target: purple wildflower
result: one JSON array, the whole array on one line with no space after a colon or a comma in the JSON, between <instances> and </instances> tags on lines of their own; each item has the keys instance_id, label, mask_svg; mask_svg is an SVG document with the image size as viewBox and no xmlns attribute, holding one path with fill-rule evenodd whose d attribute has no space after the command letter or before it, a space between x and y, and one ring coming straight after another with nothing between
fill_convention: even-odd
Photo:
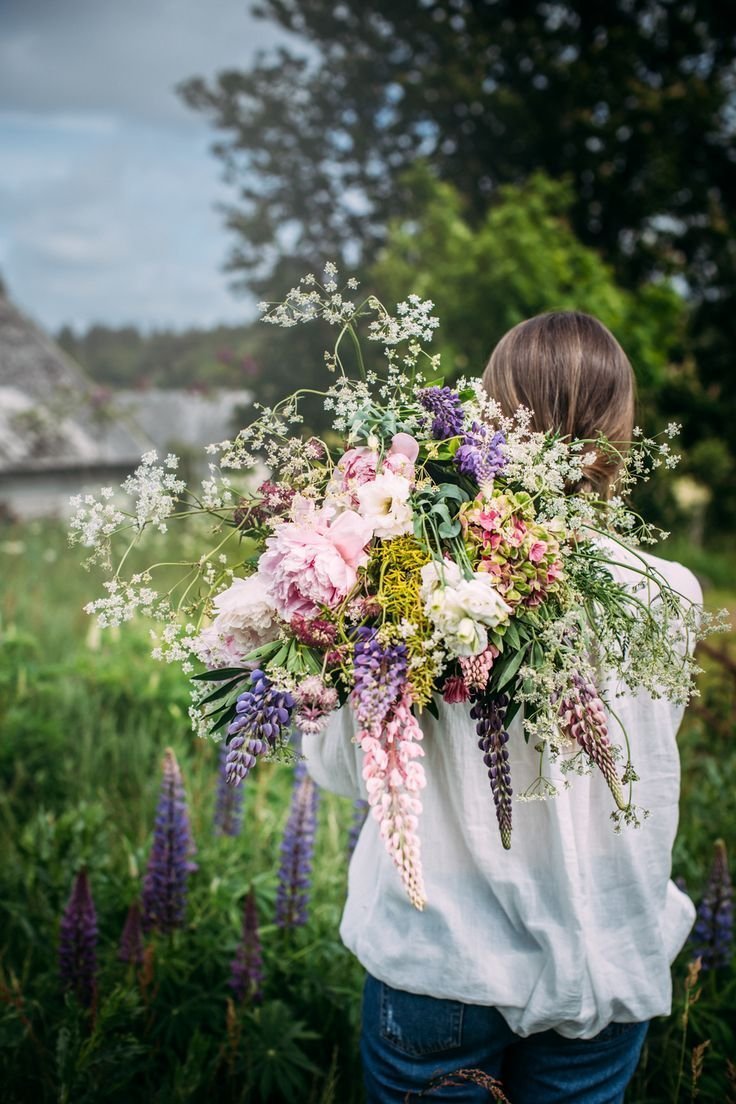
<instances>
[{"instance_id":1,"label":"purple wildflower","mask_svg":"<svg viewBox=\"0 0 736 1104\"><path fill-rule=\"evenodd\" d=\"M434 439L443 440L458 435L463 427L464 415L460 398L457 392L448 387L439 387L435 386L422 389L418 394L419 403L433 416L431 427L431 431Z\"/></svg>"},{"instance_id":2,"label":"purple wildflower","mask_svg":"<svg viewBox=\"0 0 736 1104\"><path fill-rule=\"evenodd\" d=\"M626 809L627 803L624 797L610 745L606 715L603 704L594 685L575 674L565 698L559 703L559 721L562 731L571 739L577 742L589 758L601 771L619 808Z\"/></svg>"},{"instance_id":3,"label":"purple wildflower","mask_svg":"<svg viewBox=\"0 0 736 1104\"><path fill-rule=\"evenodd\" d=\"M90 1009L94 1003L96 992L96 973L97 969L96 948L98 932L96 914L86 870L82 869L76 876L67 905L61 920L59 944L59 971L64 988L73 991L82 1005Z\"/></svg>"},{"instance_id":4,"label":"purple wildflower","mask_svg":"<svg viewBox=\"0 0 736 1104\"><path fill-rule=\"evenodd\" d=\"M469 431L464 434L462 442L455 455L454 462L459 472L474 479L479 485L492 479L506 464L506 458L501 448L505 443L505 437L502 431L493 431L490 426L473 422Z\"/></svg>"},{"instance_id":5,"label":"purple wildflower","mask_svg":"<svg viewBox=\"0 0 736 1104\"><path fill-rule=\"evenodd\" d=\"M226 780L229 785L237 785L246 777L257 761L257 757L270 747L274 747L285 728L289 725L295 702L291 694L276 690L261 669L255 669L250 675L252 689L238 695L235 718L228 728L229 741L226 762Z\"/></svg>"},{"instance_id":6,"label":"purple wildflower","mask_svg":"<svg viewBox=\"0 0 736 1104\"><path fill-rule=\"evenodd\" d=\"M238 836L242 825L243 805L243 790L232 786L227 783L227 762L230 748L224 743L220 748L218 778L215 811L214 816L214 830L217 835Z\"/></svg>"},{"instance_id":7,"label":"purple wildflower","mask_svg":"<svg viewBox=\"0 0 736 1104\"><path fill-rule=\"evenodd\" d=\"M127 914L119 945L118 956L119 960L128 964L139 966L143 963L143 940L140 905L138 901L134 901L130 906Z\"/></svg>"},{"instance_id":8,"label":"purple wildflower","mask_svg":"<svg viewBox=\"0 0 736 1104\"><path fill-rule=\"evenodd\" d=\"M379 642L376 628L359 628L357 634L358 638L354 648L354 687L351 698L359 728L365 730L381 727L401 693L406 682L408 658L406 646L402 644L384 646Z\"/></svg>"},{"instance_id":9,"label":"purple wildflower","mask_svg":"<svg viewBox=\"0 0 736 1104\"><path fill-rule=\"evenodd\" d=\"M281 928L290 928L306 925L308 898L316 824L318 793L317 787L307 772L305 762L301 760L296 764L290 814L286 826L281 847L281 860L277 892L275 922Z\"/></svg>"},{"instance_id":10,"label":"purple wildflower","mask_svg":"<svg viewBox=\"0 0 736 1104\"><path fill-rule=\"evenodd\" d=\"M362 799L357 799L354 803L353 817L349 832L347 850L348 859L352 856L358 841L363 826L366 820L369 809L369 803Z\"/></svg>"},{"instance_id":11,"label":"purple wildflower","mask_svg":"<svg viewBox=\"0 0 736 1104\"><path fill-rule=\"evenodd\" d=\"M703 971L730 966L733 950L733 891L725 842L720 838L715 844L715 855L705 893L698 909L691 940L694 945L694 957L700 956Z\"/></svg>"},{"instance_id":12,"label":"purple wildflower","mask_svg":"<svg viewBox=\"0 0 736 1104\"><path fill-rule=\"evenodd\" d=\"M506 694L491 697L475 691L471 696L472 705L469 716L476 721L476 731L479 737L478 746L484 752L483 759L488 771L503 847L508 850L511 845L512 815L511 800L512 793L508 751L506 745L510 736L504 729L504 719L509 700Z\"/></svg>"},{"instance_id":13,"label":"purple wildflower","mask_svg":"<svg viewBox=\"0 0 736 1104\"><path fill-rule=\"evenodd\" d=\"M262 990L263 976L262 956L258 925L258 918L254 891L251 887L245 899L243 914L242 936L231 964L230 978L228 983L234 992L235 998L239 1003L246 1001L259 1004L263 998Z\"/></svg>"},{"instance_id":14,"label":"purple wildflower","mask_svg":"<svg viewBox=\"0 0 736 1104\"><path fill-rule=\"evenodd\" d=\"M184 924L188 876L194 865L189 861L194 849L190 829L182 776L173 750L169 748L165 753L163 764L163 776L154 829L154 836L142 893L142 925L145 932L156 929L164 933L170 933Z\"/></svg>"}]
</instances>

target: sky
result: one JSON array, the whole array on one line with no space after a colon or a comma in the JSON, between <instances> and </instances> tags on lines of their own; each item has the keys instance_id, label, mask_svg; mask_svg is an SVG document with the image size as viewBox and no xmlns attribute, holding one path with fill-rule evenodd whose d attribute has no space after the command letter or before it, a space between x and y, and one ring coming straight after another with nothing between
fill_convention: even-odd
<instances>
[{"instance_id":1,"label":"sky","mask_svg":"<svg viewBox=\"0 0 736 1104\"><path fill-rule=\"evenodd\" d=\"M253 315L253 303L233 293L222 267L231 243L215 205L233 197L221 180L221 165L208 149L216 136L206 117L185 107L173 88L189 76L211 77L222 69L246 66L256 50L274 44L278 32L249 15L247 0L0 0L0 273L14 301L51 332L66 323L81 329L94 322L118 325L133 323L144 329L245 321Z\"/></svg>"}]
</instances>

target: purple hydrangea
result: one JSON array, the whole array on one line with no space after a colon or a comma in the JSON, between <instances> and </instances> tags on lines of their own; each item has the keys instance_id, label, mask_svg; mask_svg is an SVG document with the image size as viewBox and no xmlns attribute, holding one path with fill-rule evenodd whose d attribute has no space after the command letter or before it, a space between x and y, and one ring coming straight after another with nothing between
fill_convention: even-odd
<instances>
[{"instance_id":1,"label":"purple hydrangea","mask_svg":"<svg viewBox=\"0 0 736 1104\"><path fill-rule=\"evenodd\" d=\"M59 973L64 988L73 991L82 1005L88 1008L93 1006L96 994L96 980L97 966L96 949L98 932L96 914L86 870L82 869L76 876L66 908L61 919L59 945Z\"/></svg>"},{"instance_id":2,"label":"purple hydrangea","mask_svg":"<svg viewBox=\"0 0 736 1104\"><path fill-rule=\"evenodd\" d=\"M363 627L358 630L354 651L354 687L351 700L358 725L363 730L382 726L406 682L408 659L406 644L384 645L380 643L376 629Z\"/></svg>"},{"instance_id":3,"label":"purple hydrangea","mask_svg":"<svg viewBox=\"0 0 736 1104\"><path fill-rule=\"evenodd\" d=\"M238 836L241 830L243 814L243 790L227 783L229 747L224 743L220 748L218 778L216 800L214 816L214 830L217 835Z\"/></svg>"},{"instance_id":4,"label":"purple hydrangea","mask_svg":"<svg viewBox=\"0 0 736 1104\"><path fill-rule=\"evenodd\" d=\"M117 959L128 964L139 966L143 963L143 938L140 903L135 900L130 906L127 914L120 940Z\"/></svg>"},{"instance_id":5,"label":"purple hydrangea","mask_svg":"<svg viewBox=\"0 0 736 1104\"><path fill-rule=\"evenodd\" d=\"M432 415L431 432L435 439L442 440L458 435L463 429L464 415L461 401L457 392L448 387L433 386L419 390L418 397L420 404Z\"/></svg>"},{"instance_id":6,"label":"purple hydrangea","mask_svg":"<svg viewBox=\"0 0 736 1104\"><path fill-rule=\"evenodd\" d=\"M226 780L229 785L237 785L246 777L257 761L257 757L270 747L274 747L283 731L290 724L295 702L290 693L276 690L262 670L256 669L249 675L253 687L237 697L236 717L227 729L229 738L226 762Z\"/></svg>"},{"instance_id":7,"label":"purple hydrangea","mask_svg":"<svg viewBox=\"0 0 736 1104\"><path fill-rule=\"evenodd\" d=\"M259 1003L262 1001L263 965L256 904L254 891L252 886L244 901L242 936L231 964L229 986L233 990L236 1001L241 1002Z\"/></svg>"},{"instance_id":8,"label":"purple hydrangea","mask_svg":"<svg viewBox=\"0 0 736 1104\"><path fill-rule=\"evenodd\" d=\"M281 862L278 878L275 921L280 928L292 928L306 924L319 793L315 784L307 772L305 762L301 760L296 764L290 814L287 822L281 847Z\"/></svg>"},{"instance_id":9,"label":"purple hydrangea","mask_svg":"<svg viewBox=\"0 0 736 1104\"><path fill-rule=\"evenodd\" d=\"M703 970L729 967L733 952L733 890L729 871L726 845L722 839L715 842L715 855L705 893L699 905L691 939L694 947L694 957L700 956Z\"/></svg>"},{"instance_id":10,"label":"purple hydrangea","mask_svg":"<svg viewBox=\"0 0 736 1104\"><path fill-rule=\"evenodd\" d=\"M470 715L476 722L476 731L479 737L478 746L484 752L483 759L488 771L503 847L508 850L511 845L512 815L511 799L512 793L508 750L506 746L510 735L504 729L504 719L509 700L504 693L493 697L477 692L470 694L472 704Z\"/></svg>"},{"instance_id":11,"label":"purple hydrangea","mask_svg":"<svg viewBox=\"0 0 736 1104\"><path fill-rule=\"evenodd\" d=\"M506 466L506 458L501 447L505 444L505 437L502 431L493 431L490 426L474 422L468 432L464 434L461 444L454 456L454 462L459 472L474 479L479 485L494 478L497 473Z\"/></svg>"},{"instance_id":12,"label":"purple hydrangea","mask_svg":"<svg viewBox=\"0 0 736 1104\"><path fill-rule=\"evenodd\" d=\"M185 918L188 878L191 869L196 869L190 858L194 851L181 772L173 750L169 748L165 753L163 764L163 776L154 829L154 835L142 892L142 923L144 931L158 930L164 933L169 933L182 926Z\"/></svg>"}]
</instances>

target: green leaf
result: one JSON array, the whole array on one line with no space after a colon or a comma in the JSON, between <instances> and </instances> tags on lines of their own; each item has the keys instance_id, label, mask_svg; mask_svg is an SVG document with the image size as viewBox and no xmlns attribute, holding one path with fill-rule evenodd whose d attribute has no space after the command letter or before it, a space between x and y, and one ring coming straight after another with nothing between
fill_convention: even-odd
<instances>
[{"instance_id":1,"label":"green leaf","mask_svg":"<svg viewBox=\"0 0 736 1104\"><path fill-rule=\"evenodd\" d=\"M435 719L439 719L439 714L438 705L435 699L431 698L425 705L424 707Z\"/></svg>"},{"instance_id":2,"label":"green leaf","mask_svg":"<svg viewBox=\"0 0 736 1104\"><path fill-rule=\"evenodd\" d=\"M512 655L503 670L496 685L496 689L500 690L510 682L514 677L523 663L526 653L526 649L522 649Z\"/></svg>"},{"instance_id":3,"label":"green leaf","mask_svg":"<svg viewBox=\"0 0 736 1104\"><path fill-rule=\"evenodd\" d=\"M228 679L232 679L236 676L240 677L249 674L249 668L228 668L210 671L191 676L193 681L203 681L220 682Z\"/></svg>"},{"instance_id":4,"label":"green leaf","mask_svg":"<svg viewBox=\"0 0 736 1104\"><path fill-rule=\"evenodd\" d=\"M504 634L504 642L514 650L520 647L521 641L520 642L519 629L512 619L506 625Z\"/></svg>"},{"instance_id":5,"label":"green leaf","mask_svg":"<svg viewBox=\"0 0 736 1104\"><path fill-rule=\"evenodd\" d=\"M444 498L450 498L459 502L463 502L468 500L468 496L462 488L455 484L447 483L442 483L438 489L438 493Z\"/></svg>"},{"instance_id":6,"label":"green leaf","mask_svg":"<svg viewBox=\"0 0 736 1104\"><path fill-rule=\"evenodd\" d=\"M200 704L205 705L225 697L233 691L239 683L241 683L245 680L241 678L237 678L218 688L201 700Z\"/></svg>"},{"instance_id":7,"label":"green leaf","mask_svg":"<svg viewBox=\"0 0 736 1104\"><path fill-rule=\"evenodd\" d=\"M504 728L509 726L519 711L521 703L513 697L513 691L509 691L512 697L512 699L504 717Z\"/></svg>"},{"instance_id":8,"label":"green leaf","mask_svg":"<svg viewBox=\"0 0 736 1104\"><path fill-rule=\"evenodd\" d=\"M461 524L456 520L444 522L439 526L438 531L441 537L449 539L458 535L461 529Z\"/></svg>"}]
</instances>

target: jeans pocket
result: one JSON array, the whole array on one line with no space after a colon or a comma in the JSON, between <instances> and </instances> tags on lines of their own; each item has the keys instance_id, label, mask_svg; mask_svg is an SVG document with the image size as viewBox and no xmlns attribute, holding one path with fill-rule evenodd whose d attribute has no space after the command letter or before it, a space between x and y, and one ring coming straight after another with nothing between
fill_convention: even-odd
<instances>
[{"instance_id":1,"label":"jeans pocket","mask_svg":"<svg viewBox=\"0 0 736 1104\"><path fill-rule=\"evenodd\" d=\"M410 1057L419 1057L459 1047L462 1041L463 1007L461 1002L434 998L394 989L381 982L380 1016L380 1036L396 1049Z\"/></svg>"}]
</instances>

